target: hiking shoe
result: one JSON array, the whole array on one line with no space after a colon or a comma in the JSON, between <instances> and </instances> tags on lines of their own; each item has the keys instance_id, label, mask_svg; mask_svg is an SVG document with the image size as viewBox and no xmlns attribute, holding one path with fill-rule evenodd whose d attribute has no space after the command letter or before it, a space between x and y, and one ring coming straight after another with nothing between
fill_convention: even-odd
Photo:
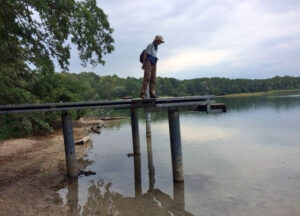
<instances>
[{"instance_id":1,"label":"hiking shoe","mask_svg":"<svg viewBox=\"0 0 300 216\"><path fill-rule=\"evenodd\" d=\"M149 96L151 97L149 98L155 98L153 99L158 98L159 98L157 95L153 94Z\"/></svg>"},{"instance_id":2,"label":"hiking shoe","mask_svg":"<svg viewBox=\"0 0 300 216\"><path fill-rule=\"evenodd\" d=\"M144 94L140 94L140 98L144 99L142 100L146 99L146 95Z\"/></svg>"}]
</instances>

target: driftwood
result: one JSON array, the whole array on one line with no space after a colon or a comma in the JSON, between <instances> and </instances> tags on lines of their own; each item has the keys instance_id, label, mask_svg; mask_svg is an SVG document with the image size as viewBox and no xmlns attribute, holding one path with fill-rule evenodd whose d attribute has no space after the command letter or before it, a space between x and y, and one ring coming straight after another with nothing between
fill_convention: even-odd
<instances>
[{"instance_id":1,"label":"driftwood","mask_svg":"<svg viewBox=\"0 0 300 216\"><path fill-rule=\"evenodd\" d=\"M85 175L83 176L95 175L96 173L97 172L89 171L85 171L81 170L78 175L80 176Z\"/></svg>"},{"instance_id":2,"label":"driftwood","mask_svg":"<svg viewBox=\"0 0 300 216\"><path fill-rule=\"evenodd\" d=\"M75 145L82 145L87 142L90 141L90 136L85 136L87 137L84 137L80 140L76 142L75 141Z\"/></svg>"},{"instance_id":3,"label":"driftwood","mask_svg":"<svg viewBox=\"0 0 300 216\"><path fill-rule=\"evenodd\" d=\"M134 155L134 153L129 153L128 152L127 157L133 157Z\"/></svg>"},{"instance_id":4,"label":"driftwood","mask_svg":"<svg viewBox=\"0 0 300 216\"><path fill-rule=\"evenodd\" d=\"M97 125L92 126L91 129L92 131L98 134L102 133L101 132L100 129L105 126L106 123L102 121L103 122L101 122Z\"/></svg>"},{"instance_id":5,"label":"driftwood","mask_svg":"<svg viewBox=\"0 0 300 216\"><path fill-rule=\"evenodd\" d=\"M101 132L99 127L98 129L97 126L92 126L91 129L92 131L98 134L102 133Z\"/></svg>"},{"instance_id":6,"label":"driftwood","mask_svg":"<svg viewBox=\"0 0 300 216\"><path fill-rule=\"evenodd\" d=\"M104 127L106 123L103 121L104 122L100 122L97 126L96 124L96 128L100 129L100 128Z\"/></svg>"},{"instance_id":7,"label":"driftwood","mask_svg":"<svg viewBox=\"0 0 300 216\"><path fill-rule=\"evenodd\" d=\"M102 122L104 122L98 117L82 117L84 118L80 118L78 121L74 121L74 126L76 123L76 126L88 125L92 125L99 124Z\"/></svg>"},{"instance_id":8,"label":"driftwood","mask_svg":"<svg viewBox=\"0 0 300 216\"><path fill-rule=\"evenodd\" d=\"M100 119L105 121L108 120L113 120L126 119L126 117L100 117Z\"/></svg>"}]
</instances>

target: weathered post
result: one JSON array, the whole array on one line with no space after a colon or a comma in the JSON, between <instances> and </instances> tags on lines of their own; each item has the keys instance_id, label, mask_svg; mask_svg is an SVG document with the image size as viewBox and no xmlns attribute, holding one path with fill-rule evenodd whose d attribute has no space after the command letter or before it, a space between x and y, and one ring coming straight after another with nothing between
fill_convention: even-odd
<instances>
[{"instance_id":1,"label":"weathered post","mask_svg":"<svg viewBox=\"0 0 300 216\"><path fill-rule=\"evenodd\" d=\"M74 141L73 132L73 128L71 116L66 112L63 112L62 115L62 124L64 140L65 152L66 163L67 169L67 176L73 178L77 177L78 173L77 167L76 164L76 155Z\"/></svg>"},{"instance_id":2,"label":"weathered post","mask_svg":"<svg viewBox=\"0 0 300 216\"><path fill-rule=\"evenodd\" d=\"M141 156L139 155L134 155L134 174L135 190L135 197L138 197L142 195L141 177Z\"/></svg>"},{"instance_id":3,"label":"weathered post","mask_svg":"<svg viewBox=\"0 0 300 216\"><path fill-rule=\"evenodd\" d=\"M183 170L182 153L181 140L180 127L179 116L179 112L174 110L170 110L168 111L169 125L170 136L171 148L172 166L173 174L173 178L174 182L181 182L184 180L183 177Z\"/></svg>"},{"instance_id":4,"label":"weathered post","mask_svg":"<svg viewBox=\"0 0 300 216\"><path fill-rule=\"evenodd\" d=\"M131 108L131 119L132 133L133 147L133 151L134 155L139 155L140 153L140 145L139 134L138 117L138 113L136 108Z\"/></svg>"}]
</instances>

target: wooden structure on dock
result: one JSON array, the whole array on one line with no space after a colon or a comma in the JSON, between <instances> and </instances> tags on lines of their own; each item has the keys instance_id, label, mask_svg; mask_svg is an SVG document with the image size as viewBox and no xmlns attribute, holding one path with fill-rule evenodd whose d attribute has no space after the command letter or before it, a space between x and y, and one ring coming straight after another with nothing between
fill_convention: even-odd
<instances>
[{"instance_id":1,"label":"wooden structure on dock","mask_svg":"<svg viewBox=\"0 0 300 216\"><path fill-rule=\"evenodd\" d=\"M137 109L143 108L147 112L165 111L168 112L170 134L171 150L173 174L174 181L178 182L183 181L182 154L179 115L179 111L187 110L200 111L204 111L207 113L226 112L226 106L223 104L217 104L214 100L214 96L209 95L205 96L172 97L167 98L149 99L142 100L140 99L132 99L108 101L75 102L61 103L30 104L12 105L0 105L0 114L13 113L35 112L50 111L62 111L62 126L64 138L65 150L67 169L67 175L70 177L77 177L78 173L76 166L76 159L73 132L72 120L67 110L107 108L108 109L130 109L131 113L132 136L133 140L133 151L135 155L140 155L139 133Z\"/></svg>"}]
</instances>

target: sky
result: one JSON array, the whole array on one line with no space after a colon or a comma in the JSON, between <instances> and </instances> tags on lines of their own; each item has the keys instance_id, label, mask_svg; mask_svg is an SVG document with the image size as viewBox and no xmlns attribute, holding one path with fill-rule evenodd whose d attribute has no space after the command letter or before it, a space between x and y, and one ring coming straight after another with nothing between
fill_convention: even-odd
<instances>
[{"instance_id":1,"label":"sky","mask_svg":"<svg viewBox=\"0 0 300 216\"><path fill-rule=\"evenodd\" d=\"M173 77L179 80L206 77L247 78L256 79L270 78L276 76L300 76L300 0L183 0L102 0L97 2L98 6L102 8L107 15L111 26L114 30L113 36L115 49L113 53L104 56L105 66L99 65L95 67L89 66L85 68L81 66L76 48L72 47L69 71L77 73L84 71L91 71L101 76L106 75L116 75L124 78L128 76L139 78L143 76L139 55L146 46L153 41L155 35L162 35L166 43L159 46L158 55L157 76L166 77Z\"/></svg>"}]
</instances>

